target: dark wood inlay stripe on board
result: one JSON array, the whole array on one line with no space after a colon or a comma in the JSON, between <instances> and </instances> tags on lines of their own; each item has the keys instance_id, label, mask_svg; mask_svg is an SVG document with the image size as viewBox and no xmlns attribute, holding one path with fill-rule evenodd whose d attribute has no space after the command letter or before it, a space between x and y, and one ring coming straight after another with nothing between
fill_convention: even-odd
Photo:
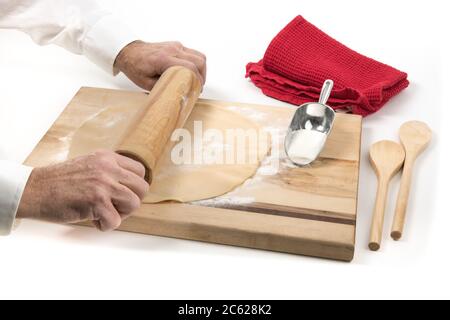
<instances>
[{"instance_id":1,"label":"dark wood inlay stripe on board","mask_svg":"<svg viewBox=\"0 0 450 320\"><path fill-rule=\"evenodd\" d=\"M261 203L255 203L246 205L228 204L214 204L208 205L202 204L202 206L223 209L256 213L301 219L318 221L355 226L356 224L356 217L346 214L333 213L324 211L304 209L293 207Z\"/></svg>"}]
</instances>

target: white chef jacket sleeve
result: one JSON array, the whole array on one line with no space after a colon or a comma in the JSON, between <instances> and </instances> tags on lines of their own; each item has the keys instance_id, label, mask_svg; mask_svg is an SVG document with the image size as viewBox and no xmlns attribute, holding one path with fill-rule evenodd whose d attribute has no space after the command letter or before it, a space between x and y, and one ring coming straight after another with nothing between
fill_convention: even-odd
<instances>
[{"instance_id":1,"label":"white chef jacket sleeve","mask_svg":"<svg viewBox=\"0 0 450 320\"><path fill-rule=\"evenodd\" d=\"M138 39L127 26L93 0L0 0L0 28L13 29L25 32L39 45L56 44L76 54L82 54L109 73L114 74L118 73L114 68L115 59L123 47ZM10 233L16 215L20 200L32 169L28 167L6 161L0 160L0 235L5 235Z\"/></svg>"},{"instance_id":2,"label":"white chef jacket sleeve","mask_svg":"<svg viewBox=\"0 0 450 320\"><path fill-rule=\"evenodd\" d=\"M7 235L10 233L14 223L18 207L24 190L29 177L32 171L32 168L11 162L0 160L0 236Z\"/></svg>"},{"instance_id":3,"label":"white chef jacket sleeve","mask_svg":"<svg viewBox=\"0 0 450 320\"><path fill-rule=\"evenodd\" d=\"M109 12L102 8L95 0L0 0L0 28L15 29L25 32L39 45L56 44L76 54L82 54L109 73L116 75L118 71L114 69L114 63L117 56L124 47L137 39L134 33L122 22Z\"/></svg>"}]
</instances>

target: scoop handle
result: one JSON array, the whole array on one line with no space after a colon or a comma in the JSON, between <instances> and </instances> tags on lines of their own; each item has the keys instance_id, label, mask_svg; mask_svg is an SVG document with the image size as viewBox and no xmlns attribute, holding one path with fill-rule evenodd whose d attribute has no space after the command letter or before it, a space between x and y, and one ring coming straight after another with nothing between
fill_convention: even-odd
<instances>
[{"instance_id":1,"label":"scoop handle","mask_svg":"<svg viewBox=\"0 0 450 320\"><path fill-rule=\"evenodd\" d=\"M331 94L332 90L334 86L334 82L331 80L326 80L323 85L319 101L320 104L326 105Z\"/></svg>"}]
</instances>

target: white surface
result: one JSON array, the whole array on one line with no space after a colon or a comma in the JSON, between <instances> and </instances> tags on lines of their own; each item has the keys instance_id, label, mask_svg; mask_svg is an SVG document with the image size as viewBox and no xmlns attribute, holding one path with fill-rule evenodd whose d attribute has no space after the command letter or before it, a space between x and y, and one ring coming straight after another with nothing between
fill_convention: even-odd
<instances>
[{"instance_id":1,"label":"white surface","mask_svg":"<svg viewBox=\"0 0 450 320\"><path fill-rule=\"evenodd\" d=\"M356 257L352 264L252 250L123 233L100 234L93 230L25 221L12 236L0 239L0 275L7 275L1 279L0 298L444 298L450 298L448 270L450 266L448 243L449 214L447 205L448 187L445 183L449 175L443 158L448 159L447 141L449 124L441 125L449 106L448 92L444 96L444 77L448 83L449 66L444 64L444 56L449 57L440 41L449 41L443 25L446 1L410 2L379 0L375 6L359 1L232 1L224 2L196 0L187 1L117 1L116 10L144 38L152 41L177 40L205 52L209 58L209 79L203 96L209 98L268 104L281 104L264 96L243 77L245 64L260 58L272 37L298 13L349 46L410 73L411 87L379 113L364 121L359 214ZM20 162L26 157L80 86L92 86L116 88L135 88L122 77L114 79L81 57L76 57L56 47L39 48L25 36L15 32L0 31L0 155ZM388 239L398 180L393 183L387 213L385 239L381 252L373 253L366 250L376 182L367 159L368 145L381 139L397 139L398 128L404 122L412 119L424 120L434 128L435 138L431 146L419 161L415 177L405 239L397 244Z\"/></svg>"}]
</instances>

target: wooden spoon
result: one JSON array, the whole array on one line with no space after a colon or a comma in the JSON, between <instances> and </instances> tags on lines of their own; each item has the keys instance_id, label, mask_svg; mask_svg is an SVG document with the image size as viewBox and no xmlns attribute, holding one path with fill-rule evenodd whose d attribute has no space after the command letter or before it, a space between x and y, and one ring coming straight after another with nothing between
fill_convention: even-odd
<instances>
[{"instance_id":1,"label":"wooden spoon","mask_svg":"<svg viewBox=\"0 0 450 320\"><path fill-rule=\"evenodd\" d=\"M378 185L377 196L373 215L373 219L369 247L371 251L378 251L381 246L382 233L383 229L386 203L387 196L390 182L395 175L401 168L405 159L405 152L403 148L400 144L390 141L382 141L375 144L371 147L370 154L371 163L378 177Z\"/></svg>"},{"instance_id":2,"label":"wooden spoon","mask_svg":"<svg viewBox=\"0 0 450 320\"><path fill-rule=\"evenodd\" d=\"M403 234L411 184L414 165L416 160L429 144L432 137L432 133L429 127L424 122L412 121L404 124L400 130L400 139L406 152L406 156L400 189L397 202L394 221L392 228L391 237L396 241L400 240Z\"/></svg>"}]
</instances>

